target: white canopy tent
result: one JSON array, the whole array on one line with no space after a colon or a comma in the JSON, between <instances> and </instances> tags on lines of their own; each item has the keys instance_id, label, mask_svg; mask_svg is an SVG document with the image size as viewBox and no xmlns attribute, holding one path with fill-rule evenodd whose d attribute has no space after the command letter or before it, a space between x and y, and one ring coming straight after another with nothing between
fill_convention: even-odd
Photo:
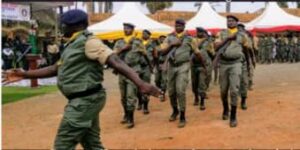
<instances>
[{"instance_id":1,"label":"white canopy tent","mask_svg":"<svg viewBox=\"0 0 300 150\"><path fill-rule=\"evenodd\" d=\"M246 28L254 32L277 32L289 30L298 31L300 31L300 18L289 14L279 7L276 2L269 2L266 8L262 14L250 22L246 24Z\"/></svg>"},{"instance_id":2,"label":"white canopy tent","mask_svg":"<svg viewBox=\"0 0 300 150\"><path fill-rule=\"evenodd\" d=\"M114 39L119 37L122 33L123 27L123 23L126 22L131 23L135 25L135 30L139 30L140 31L146 29L147 29L152 32L161 33L168 33L172 31L172 28L169 26L158 22L148 17L144 14L142 13L138 7L135 2L125 2L123 6L116 14L109 18L99 23L97 23L88 27L88 30L99 36L100 38L109 39Z\"/></svg>"},{"instance_id":3,"label":"white canopy tent","mask_svg":"<svg viewBox=\"0 0 300 150\"><path fill-rule=\"evenodd\" d=\"M186 29L191 31L195 31L195 28L198 27L202 27L211 32L216 32L227 27L226 22L226 18L220 15L215 11L212 8L208 2L203 2L201 7L200 9L195 16L188 21L186 25Z\"/></svg>"}]
</instances>

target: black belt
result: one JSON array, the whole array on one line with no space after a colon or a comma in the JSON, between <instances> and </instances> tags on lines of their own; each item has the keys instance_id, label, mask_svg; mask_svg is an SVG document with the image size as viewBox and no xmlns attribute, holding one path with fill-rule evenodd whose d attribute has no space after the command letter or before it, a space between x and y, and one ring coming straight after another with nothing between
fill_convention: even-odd
<instances>
[{"instance_id":1,"label":"black belt","mask_svg":"<svg viewBox=\"0 0 300 150\"><path fill-rule=\"evenodd\" d=\"M242 57L236 58L227 58L221 55L221 59L222 59L226 61L235 61L240 59Z\"/></svg>"},{"instance_id":2,"label":"black belt","mask_svg":"<svg viewBox=\"0 0 300 150\"><path fill-rule=\"evenodd\" d=\"M103 89L102 85L99 85L95 87L87 90L85 91L74 93L71 94L67 96L66 97L70 100L75 98L88 96L96 93Z\"/></svg>"},{"instance_id":3,"label":"black belt","mask_svg":"<svg viewBox=\"0 0 300 150\"><path fill-rule=\"evenodd\" d=\"M189 62L190 61L186 61L178 62L170 61L170 64L174 67L178 67L184 64Z\"/></svg>"}]
</instances>

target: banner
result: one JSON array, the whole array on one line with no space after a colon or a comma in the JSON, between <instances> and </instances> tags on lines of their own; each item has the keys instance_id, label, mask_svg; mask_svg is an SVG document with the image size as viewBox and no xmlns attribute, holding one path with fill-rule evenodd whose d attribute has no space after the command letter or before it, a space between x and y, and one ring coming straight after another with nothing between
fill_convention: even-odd
<instances>
[{"instance_id":1,"label":"banner","mask_svg":"<svg viewBox=\"0 0 300 150\"><path fill-rule=\"evenodd\" d=\"M8 3L2 3L2 19L7 20L12 20L25 21L29 21L30 19L30 6L26 5L20 5Z\"/></svg>"}]
</instances>

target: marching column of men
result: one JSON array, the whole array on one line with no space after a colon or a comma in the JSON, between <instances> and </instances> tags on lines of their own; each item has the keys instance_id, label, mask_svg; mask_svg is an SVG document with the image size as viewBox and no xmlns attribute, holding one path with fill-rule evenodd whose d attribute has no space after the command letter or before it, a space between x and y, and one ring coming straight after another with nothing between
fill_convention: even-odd
<instances>
[{"instance_id":1,"label":"marching column of men","mask_svg":"<svg viewBox=\"0 0 300 150\"><path fill-rule=\"evenodd\" d=\"M257 43L252 35L245 30L244 25L238 23L238 19L234 16L227 16L227 24L228 28L219 32L216 41L203 27L196 27L196 37L190 36L185 30L185 21L181 19L175 20L175 31L165 36L161 36L155 41L151 39L151 32L146 29L142 31L142 38L138 38L134 31L135 25L128 23L124 23L124 38L118 40L113 48L115 52L126 64L134 69L145 82L151 83L151 76L155 67L155 84L164 92L160 101L165 101L165 95L167 90L172 110L169 120L171 122L176 121L179 114L179 120L178 127L181 128L186 125L186 91L189 80L189 72L191 69L192 89L194 96L194 105L199 107L202 111L206 109L205 104L208 88L212 79L212 74L213 70L219 70L219 76L221 99L223 106L222 120L230 120L229 124L231 128L237 126L237 109L239 96L241 99L241 109L247 110L246 100L248 96L247 90L252 89L253 79L253 74L255 66L255 48L266 43ZM121 94L121 100L124 112L122 124L127 124L127 128L134 128L134 111L138 102L137 110L143 110L143 114L149 114L149 97L138 92L137 88L132 82L119 74L119 83ZM230 104L228 100L228 93L230 96Z\"/></svg>"},{"instance_id":2,"label":"marching column of men","mask_svg":"<svg viewBox=\"0 0 300 150\"><path fill-rule=\"evenodd\" d=\"M268 64L276 62L282 63L287 62L293 63L294 62L299 62L300 60L300 44L299 37L300 39L299 33L292 33L294 34L288 33L281 33L279 34L269 34L257 35L258 39L256 42L257 42L257 52L258 50L257 58L258 62L263 63L268 63Z\"/></svg>"}]
</instances>

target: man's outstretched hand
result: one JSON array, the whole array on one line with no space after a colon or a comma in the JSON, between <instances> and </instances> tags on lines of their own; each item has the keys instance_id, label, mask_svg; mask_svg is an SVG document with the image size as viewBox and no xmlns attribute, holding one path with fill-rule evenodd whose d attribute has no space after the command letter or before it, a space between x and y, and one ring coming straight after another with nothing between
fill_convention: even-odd
<instances>
[{"instance_id":1,"label":"man's outstretched hand","mask_svg":"<svg viewBox=\"0 0 300 150\"><path fill-rule=\"evenodd\" d=\"M23 79L24 79L24 70L20 69L10 69L12 70L3 71L2 74L2 84L4 85L15 82L19 81Z\"/></svg>"},{"instance_id":2,"label":"man's outstretched hand","mask_svg":"<svg viewBox=\"0 0 300 150\"><path fill-rule=\"evenodd\" d=\"M158 97L162 94L164 93L160 90L160 89L155 86L145 82L138 87L140 92L144 94L153 95L151 96Z\"/></svg>"}]
</instances>

